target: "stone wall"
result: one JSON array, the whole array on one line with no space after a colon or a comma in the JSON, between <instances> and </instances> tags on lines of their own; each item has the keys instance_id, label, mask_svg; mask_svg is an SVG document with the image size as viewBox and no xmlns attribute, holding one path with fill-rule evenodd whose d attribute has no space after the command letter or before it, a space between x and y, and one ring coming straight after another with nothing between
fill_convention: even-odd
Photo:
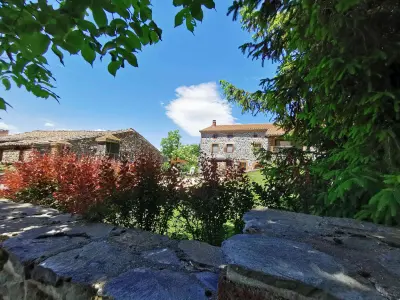
<instances>
[{"instance_id":1,"label":"stone wall","mask_svg":"<svg viewBox=\"0 0 400 300\"><path fill-rule=\"evenodd\" d=\"M221 248L195 241L184 241L172 240L167 237L135 229L126 229L98 223L88 223L75 216L64 214L52 209L0 200L0 300L84 300L88 299L143 300L191 300L204 299L239 300L243 299L260 300L324 299L329 300L400 300L400 228L393 228L347 219L321 217L266 209L253 210L244 216L245 225L244 234L236 235L225 241Z\"/></svg>"},{"instance_id":2,"label":"stone wall","mask_svg":"<svg viewBox=\"0 0 400 300\"><path fill-rule=\"evenodd\" d=\"M347 219L322 217L274 210L261 209L251 211L244 216L245 226L244 234L234 236L223 243L222 249L228 264L221 278L218 291L219 299L229 300L240 299L267 300L272 299L333 299L356 300L366 299L375 300L391 300L400 299L400 228L385 227L370 223Z\"/></svg>"},{"instance_id":3,"label":"stone wall","mask_svg":"<svg viewBox=\"0 0 400 300\"><path fill-rule=\"evenodd\" d=\"M182 241L172 240L167 237L135 229L125 229L98 223L86 223L78 217L60 213L53 209L37 207L24 203L13 203L6 200L0 200L0 299L5 300L82 300L91 299L140 300L144 299L183 300L191 299L196 300L215 299L219 270L225 263L220 248L196 241Z\"/></svg>"},{"instance_id":4,"label":"stone wall","mask_svg":"<svg viewBox=\"0 0 400 300\"><path fill-rule=\"evenodd\" d=\"M13 163L19 161L20 154L20 150L15 150L9 149L11 150L3 150L2 155L2 163Z\"/></svg>"},{"instance_id":5,"label":"stone wall","mask_svg":"<svg viewBox=\"0 0 400 300\"><path fill-rule=\"evenodd\" d=\"M233 133L231 138L227 137L231 134L222 133L218 133L215 139L213 133L202 133L200 147L201 147L201 151L207 155L207 157L213 157L219 159L228 159L246 162L247 166L247 169L252 170L255 166L257 161L253 151L253 143L261 144L261 148L267 149L269 145L269 140L264 133L260 132L241 132L237 133ZM234 148L233 153L226 153L226 144L233 144ZM219 153L212 153L212 144L219 144ZM257 137L253 136L257 134Z\"/></svg>"},{"instance_id":6,"label":"stone wall","mask_svg":"<svg viewBox=\"0 0 400 300\"><path fill-rule=\"evenodd\" d=\"M120 139L120 154L126 154L129 158L133 159L137 153L153 153L156 157L161 158L160 152L150 143L143 137L135 131L129 132L117 133L113 134L113 135ZM86 138L84 139L78 139L69 141L71 145L71 150L78 154L82 154L97 155L101 156L106 154L106 149L105 144L99 144L96 140L96 138Z\"/></svg>"}]
</instances>

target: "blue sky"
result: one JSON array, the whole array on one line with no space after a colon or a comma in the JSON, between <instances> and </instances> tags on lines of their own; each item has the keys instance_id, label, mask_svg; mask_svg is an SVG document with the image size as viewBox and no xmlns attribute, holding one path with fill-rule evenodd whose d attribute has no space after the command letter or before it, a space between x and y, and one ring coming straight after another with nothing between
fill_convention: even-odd
<instances>
[{"instance_id":1,"label":"blue sky","mask_svg":"<svg viewBox=\"0 0 400 300\"><path fill-rule=\"evenodd\" d=\"M244 56L237 47L250 39L249 34L241 30L240 24L225 15L232 0L217 0L216 10L206 10L203 23L198 25L193 36L185 27L174 28L174 17L177 10L173 6L171 0L154 0L153 15L157 23L163 30L163 40L156 45L145 47L138 56L139 68L127 67L118 72L116 78L109 74L106 65L97 60L92 67L78 56L66 56L64 68L53 56L49 57L50 67L56 79L56 92L61 98L60 102L37 98L25 91L14 86L10 91L2 93L3 97L14 106L6 112L0 111L0 127L9 129L13 132L21 132L34 130L79 129L111 129L134 128L157 147L170 130L180 129L184 143L199 143L198 130L211 124L212 119L217 119L217 123L258 123L270 121L264 116L253 117L249 114L242 115L240 108L226 103L218 83L223 78L242 88L249 90L257 89L260 78L273 76L275 69L268 61L262 69L260 61L254 61Z\"/></svg>"}]
</instances>

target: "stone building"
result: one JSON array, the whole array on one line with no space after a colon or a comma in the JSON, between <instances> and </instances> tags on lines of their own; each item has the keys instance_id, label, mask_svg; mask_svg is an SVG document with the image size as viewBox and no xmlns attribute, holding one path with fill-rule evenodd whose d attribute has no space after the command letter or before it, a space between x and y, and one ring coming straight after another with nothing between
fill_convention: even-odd
<instances>
[{"instance_id":1,"label":"stone building","mask_svg":"<svg viewBox=\"0 0 400 300\"><path fill-rule=\"evenodd\" d=\"M249 124L227 125L217 125L215 119L211 126L204 129L200 130L201 136L201 145L200 143L201 152L208 157L212 157L218 160L220 167L225 167L235 161L239 163L241 167L248 171L253 170L258 168L258 164L257 159L254 153L254 148L263 148L272 151L278 151L283 147L291 147L290 142L282 139L284 131L273 124Z\"/></svg>"},{"instance_id":2,"label":"stone building","mask_svg":"<svg viewBox=\"0 0 400 300\"><path fill-rule=\"evenodd\" d=\"M78 154L106 156L116 158L125 155L130 159L134 159L135 155L140 152L153 153L157 158L162 159L161 153L155 147L136 131L130 128L130 129L110 131L88 131L84 130L74 131L43 131L39 130L18 134L10 135L5 131L0 132L0 159L1 163L11 163L27 159L34 149L43 153L48 152L56 152L63 148L67 148Z\"/></svg>"}]
</instances>

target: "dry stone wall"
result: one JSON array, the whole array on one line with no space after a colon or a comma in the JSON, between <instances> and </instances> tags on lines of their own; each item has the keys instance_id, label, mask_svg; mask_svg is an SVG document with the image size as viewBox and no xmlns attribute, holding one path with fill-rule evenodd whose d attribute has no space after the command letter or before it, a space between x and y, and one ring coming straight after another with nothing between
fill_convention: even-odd
<instances>
[{"instance_id":1,"label":"dry stone wall","mask_svg":"<svg viewBox=\"0 0 400 300\"><path fill-rule=\"evenodd\" d=\"M135 229L126 229L99 223L88 223L75 216L60 213L56 210L0 199L0 300L82 300L86 299L147 300L187 300L208 299L231 300L241 299L262 300L323 299L364 300L400 300L400 228L391 228L349 219L329 218L265 209L253 210L244 216L245 226L243 234L236 235L225 241L221 248L196 241L184 241L172 240L167 237Z\"/></svg>"},{"instance_id":2,"label":"dry stone wall","mask_svg":"<svg viewBox=\"0 0 400 300\"><path fill-rule=\"evenodd\" d=\"M23 203L13 203L6 200L0 200L0 300L33 300L52 299L56 300L105 299L143 299L184 300L191 299L198 300L215 299L219 270L224 261L220 248L194 241L183 241L171 240L167 237L135 229L125 229L98 223L87 223L75 216L60 213L53 209L38 207Z\"/></svg>"},{"instance_id":3,"label":"dry stone wall","mask_svg":"<svg viewBox=\"0 0 400 300\"><path fill-rule=\"evenodd\" d=\"M220 299L228 300L239 299L267 300L272 299L299 299L388 300L400 299L400 228L391 228L349 219L321 217L296 213L264 209L251 211L244 216L246 226L243 234L234 236L223 243L222 249L228 264L220 281L218 293Z\"/></svg>"}]
</instances>

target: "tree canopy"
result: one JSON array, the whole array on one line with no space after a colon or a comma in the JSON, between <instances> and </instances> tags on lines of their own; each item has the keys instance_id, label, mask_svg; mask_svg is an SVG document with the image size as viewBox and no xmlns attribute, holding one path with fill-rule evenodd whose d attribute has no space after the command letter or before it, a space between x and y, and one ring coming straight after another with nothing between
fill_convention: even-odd
<instances>
[{"instance_id":1,"label":"tree canopy","mask_svg":"<svg viewBox=\"0 0 400 300\"><path fill-rule=\"evenodd\" d=\"M290 133L295 143L316 149L316 159L310 162L311 176L319 182L314 191L314 211L341 216L355 216L385 223L400 223L400 22L400 8L398 0L295 0L291 1L283 0L268 1L254 0L239 0L233 4L229 12L235 19L241 17L242 27L253 35L252 41L241 46L242 51L254 59L269 60L278 64L276 76L261 80L260 89L255 92L248 92L223 81L222 85L229 100L239 103L245 111L256 113L273 112L276 123Z\"/></svg>"},{"instance_id":2,"label":"tree canopy","mask_svg":"<svg viewBox=\"0 0 400 300\"><path fill-rule=\"evenodd\" d=\"M162 138L161 143L161 153L162 153L164 157L168 158L169 160L173 158L174 153L181 147L181 136L178 129L173 131L169 131L167 136L166 138Z\"/></svg>"},{"instance_id":3,"label":"tree canopy","mask_svg":"<svg viewBox=\"0 0 400 300\"><path fill-rule=\"evenodd\" d=\"M162 38L162 29L157 26L152 14L152 5L150 0L65 0L61 1L41 0L34 1L18 0L0 0L0 79L6 90L10 89L13 83L19 87L23 87L38 97L60 99L54 91L54 77L48 65L47 54L52 51L64 65L64 54L79 55L91 65L98 56L102 60L106 59L109 73L115 76L118 70L129 64L134 67L138 67L136 53L147 45L158 43ZM179 26L184 23L189 31L193 32L198 21L203 21L203 9L210 9L215 8L214 0L173 0L172 4L181 9L174 18L175 26ZM0 97L0 109L5 109L8 104L5 99Z\"/></svg>"}]
</instances>

